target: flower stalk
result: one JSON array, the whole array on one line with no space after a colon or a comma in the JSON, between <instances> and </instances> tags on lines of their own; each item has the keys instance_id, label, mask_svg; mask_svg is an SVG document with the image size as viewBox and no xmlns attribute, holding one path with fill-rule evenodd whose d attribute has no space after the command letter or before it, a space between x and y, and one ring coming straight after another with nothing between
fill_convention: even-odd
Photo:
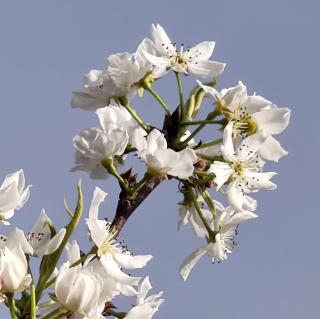
<instances>
[{"instance_id":1,"label":"flower stalk","mask_svg":"<svg viewBox=\"0 0 320 319\"><path fill-rule=\"evenodd\" d=\"M183 92L183 88L181 79L180 74L179 72L174 72L178 87L179 98L180 104L183 109L184 105L184 101Z\"/></svg>"},{"instance_id":2,"label":"flower stalk","mask_svg":"<svg viewBox=\"0 0 320 319\"><path fill-rule=\"evenodd\" d=\"M143 121L137 114L132 107L128 102L124 102L120 103L122 104L134 119L144 131L148 133L149 132L149 128L148 127ZM121 99L120 101L122 101Z\"/></svg>"},{"instance_id":3,"label":"flower stalk","mask_svg":"<svg viewBox=\"0 0 320 319\"><path fill-rule=\"evenodd\" d=\"M36 295L34 282L32 282L31 287L31 293L30 297L31 301L31 309L30 313L31 319L36 319Z\"/></svg>"},{"instance_id":4,"label":"flower stalk","mask_svg":"<svg viewBox=\"0 0 320 319\"><path fill-rule=\"evenodd\" d=\"M155 99L161 106L166 113L166 114L171 115L171 112L168 106L157 92L149 85L147 86L145 86L145 88Z\"/></svg>"},{"instance_id":5,"label":"flower stalk","mask_svg":"<svg viewBox=\"0 0 320 319\"><path fill-rule=\"evenodd\" d=\"M109 159L105 159L102 161L102 165L106 168L109 173L110 174L116 178L121 186L126 192L130 192L129 188L126 182L121 176L115 166L112 158L107 158Z\"/></svg>"},{"instance_id":6,"label":"flower stalk","mask_svg":"<svg viewBox=\"0 0 320 319\"><path fill-rule=\"evenodd\" d=\"M17 314L17 309L15 303L14 294L12 293L8 293L7 295L8 303L11 319L17 319L16 312Z\"/></svg>"},{"instance_id":7,"label":"flower stalk","mask_svg":"<svg viewBox=\"0 0 320 319\"><path fill-rule=\"evenodd\" d=\"M203 215L196 197L191 187L189 186L187 186L188 191L192 200L194 206L200 218L208 233L210 239L214 241L215 236L215 232L213 231L212 230L206 219L205 219Z\"/></svg>"},{"instance_id":8,"label":"flower stalk","mask_svg":"<svg viewBox=\"0 0 320 319\"><path fill-rule=\"evenodd\" d=\"M81 181L80 179L77 185L77 190L78 196L77 203L72 219L66 227L66 232L62 242L59 247L55 252L50 255L43 257L42 264L40 268L40 276L36 288L36 303L39 301L46 286L48 281L54 270L68 241L79 222L82 215L83 209L83 197L81 187ZM30 302L27 307L28 309L30 306Z\"/></svg>"},{"instance_id":9,"label":"flower stalk","mask_svg":"<svg viewBox=\"0 0 320 319\"><path fill-rule=\"evenodd\" d=\"M186 146L199 132L209 123L201 123L181 144L182 146ZM216 111L216 110L210 113L209 113L206 119L206 121L211 121L215 119L219 114L220 113Z\"/></svg>"}]
</instances>

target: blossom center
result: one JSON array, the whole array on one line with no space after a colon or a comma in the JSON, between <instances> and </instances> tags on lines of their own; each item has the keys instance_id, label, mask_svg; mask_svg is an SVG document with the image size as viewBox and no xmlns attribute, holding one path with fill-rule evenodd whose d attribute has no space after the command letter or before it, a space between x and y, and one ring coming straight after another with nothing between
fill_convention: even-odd
<instances>
[{"instance_id":1,"label":"blossom center","mask_svg":"<svg viewBox=\"0 0 320 319\"><path fill-rule=\"evenodd\" d=\"M102 244L100 250L101 248L101 252L104 256L105 255L108 253L116 252L115 251L115 250L112 244L110 242L108 237Z\"/></svg>"},{"instance_id":2,"label":"blossom center","mask_svg":"<svg viewBox=\"0 0 320 319\"><path fill-rule=\"evenodd\" d=\"M243 177L244 171L244 166L242 162L241 161L237 161L232 164L232 166L233 172L236 178L239 177Z\"/></svg>"},{"instance_id":3,"label":"blossom center","mask_svg":"<svg viewBox=\"0 0 320 319\"><path fill-rule=\"evenodd\" d=\"M176 55L171 57L171 66L180 65L186 72L188 67L187 63L187 59L184 57L183 52L177 52Z\"/></svg>"},{"instance_id":4,"label":"blossom center","mask_svg":"<svg viewBox=\"0 0 320 319\"><path fill-rule=\"evenodd\" d=\"M234 122L233 129L233 137L235 138L239 135L243 135L247 136L255 134L257 132L258 128L256 121L252 118L251 114L247 111L247 107L239 105L232 113L231 118L230 120Z\"/></svg>"}]
</instances>

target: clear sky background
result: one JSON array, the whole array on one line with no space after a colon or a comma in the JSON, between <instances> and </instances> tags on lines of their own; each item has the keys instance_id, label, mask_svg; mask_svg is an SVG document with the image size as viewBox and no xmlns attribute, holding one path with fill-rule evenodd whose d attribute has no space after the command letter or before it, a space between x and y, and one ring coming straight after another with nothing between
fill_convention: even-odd
<instances>
[{"instance_id":1,"label":"clear sky background","mask_svg":"<svg viewBox=\"0 0 320 319\"><path fill-rule=\"evenodd\" d=\"M114 180L94 182L84 173L69 173L74 161L72 139L75 134L98 123L94 113L71 109L69 105L72 91L82 87L82 76L92 68L102 69L109 54L123 51L134 52L139 42L148 35L151 23L161 23L175 42L191 46L203 40L216 40L215 60L227 63L227 67L220 79L219 88L234 86L240 79L247 85L250 93L256 92L280 106L292 108L292 118L289 128L278 138L290 154L277 165L267 165L280 174L274 179L278 185L278 191L258 193L258 219L241 226L237 246L227 262L212 265L209 258L203 258L184 284L178 273L179 265L186 256L202 245L187 226L181 233L176 232L178 195L176 181L163 183L133 216L124 229L123 238L134 253L151 253L155 257L139 275L150 275L155 292L163 290L166 301L155 318L187 318L294 319L319 317L319 271L320 267L319 246L319 115L319 62L320 52L319 35L320 25L318 0L270 0L212 1L208 0L186 1L82 1L78 0L60 1L11 1L0 3L0 94L1 98L0 133L1 144L0 171L1 181L7 173L23 168L28 182L33 185L29 202L15 216L11 223L26 230L32 226L43 206L59 228L68 221L63 209L63 199L67 198L71 207L75 201L75 185L79 177L83 178L86 214L94 186L98 185L110 194L101 210L101 215L112 218L119 190ZM163 114L159 106L147 97L142 103L136 102L138 112L150 122L160 126ZM172 76L168 76L157 88L172 106L177 105L178 99ZM82 225L74 237L86 245L86 228ZM0 319L9 317L4 305L0 305ZM1 226L0 233L6 233L11 229ZM206 130L205 139L209 139L210 131ZM193 84L194 78L188 77L187 81Z\"/></svg>"}]
</instances>

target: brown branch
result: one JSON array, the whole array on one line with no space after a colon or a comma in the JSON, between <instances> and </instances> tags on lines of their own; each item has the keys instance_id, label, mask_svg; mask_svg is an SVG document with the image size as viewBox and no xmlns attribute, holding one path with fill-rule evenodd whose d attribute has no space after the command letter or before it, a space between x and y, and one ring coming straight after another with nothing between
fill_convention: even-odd
<instances>
[{"instance_id":1,"label":"brown branch","mask_svg":"<svg viewBox=\"0 0 320 319\"><path fill-rule=\"evenodd\" d=\"M135 195L136 196L131 196L130 192L126 192L123 188L120 193L119 197L116 213L111 226L115 227L119 233L131 215L135 210L149 195L166 177L162 176L157 176L147 181ZM179 124L181 120L182 111L182 107L179 105L174 112L170 115L166 114L165 117L162 131L164 134L168 144L168 147L177 151L180 149L176 149L176 142L179 137L179 134L183 134L183 131L180 132L180 128ZM136 176L131 174L131 169L129 171L121 175L128 183L129 187L136 185Z\"/></svg>"},{"instance_id":2,"label":"brown branch","mask_svg":"<svg viewBox=\"0 0 320 319\"><path fill-rule=\"evenodd\" d=\"M134 211L148 196L165 178L160 176L159 177L155 177L148 181L146 183L137 193L134 197L130 197L132 196L126 192L127 191L122 190L119 195L119 199L116 211L116 214L112 223L112 226L116 228L119 233L131 215Z\"/></svg>"}]
</instances>

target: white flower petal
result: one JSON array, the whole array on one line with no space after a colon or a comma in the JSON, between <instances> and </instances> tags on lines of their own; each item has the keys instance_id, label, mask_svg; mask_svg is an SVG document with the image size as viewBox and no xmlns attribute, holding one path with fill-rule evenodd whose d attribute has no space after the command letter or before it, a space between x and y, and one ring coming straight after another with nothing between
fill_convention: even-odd
<instances>
[{"instance_id":1,"label":"white flower petal","mask_svg":"<svg viewBox=\"0 0 320 319\"><path fill-rule=\"evenodd\" d=\"M211 56L213 52L215 46L215 42L211 41L204 41L194 46L185 52L184 55L185 57L190 58L190 57L195 59L198 61L208 60Z\"/></svg>"},{"instance_id":2,"label":"white flower petal","mask_svg":"<svg viewBox=\"0 0 320 319\"><path fill-rule=\"evenodd\" d=\"M222 105L232 112L236 110L240 105L242 105L243 101L247 96L247 90L245 85L240 81L239 81L238 85L234 87L232 87L228 89L222 90L221 95L223 95L220 102Z\"/></svg>"},{"instance_id":3,"label":"white flower petal","mask_svg":"<svg viewBox=\"0 0 320 319\"><path fill-rule=\"evenodd\" d=\"M96 110L96 109L104 107L109 104L111 98L108 94L104 94L100 91L103 91L98 87L87 87L89 88L84 88L82 92L78 92L76 91L72 92L73 96L71 102L71 106L74 108L80 108L86 110Z\"/></svg>"},{"instance_id":4,"label":"white flower petal","mask_svg":"<svg viewBox=\"0 0 320 319\"><path fill-rule=\"evenodd\" d=\"M21 229L15 228L10 234L7 239L7 243L6 246L10 249L12 250L18 247L21 247L22 251L26 254L28 254L32 255L33 253L33 249L31 245L28 242L25 236L23 231Z\"/></svg>"},{"instance_id":5,"label":"white flower petal","mask_svg":"<svg viewBox=\"0 0 320 319\"><path fill-rule=\"evenodd\" d=\"M98 187L95 187L92 200L89 211L89 219L97 219L98 217L98 213L100 204L105 200L105 198L108 194Z\"/></svg>"},{"instance_id":6,"label":"white flower petal","mask_svg":"<svg viewBox=\"0 0 320 319\"><path fill-rule=\"evenodd\" d=\"M66 246L67 258L70 264L72 264L80 259L81 255L80 254L80 250L79 246L75 240L74 239L70 245L68 242Z\"/></svg>"},{"instance_id":7,"label":"white flower petal","mask_svg":"<svg viewBox=\"0 0 320 319\"><path fill-rule=\"evenodd\" d=\"M145 136L146 134L144 130L139 128L135 130L134 130L131 136L130 137L130 143L136 148L138 152L142 152L143 150L147 148L147 141Z\"/></svg>"},{"instance_id":8,"label":"white flower petal","mask_svg":"<svg viewBox=\"0 0 320 319\"><path fill-rule=\"evenodd\" d=\"M273 103L260 96L252 95L254 96L247 96L243 102L241 106L246 107L247 112L251 114L258 112L262 111L261 110L269 108L271 105Z\"/></svg>"},{"instance_id":9,"label":"white flower petal","mask_svg":"<svg viewBox=\"0 0 320 319\"><path fill-rule=\"evenodd\" d=\"M148 134L147 139L147 144L148 152L152 154L158 149L167 149L167 142L164 136L159 130L155 129L154 129Z\"/></svg>"},{"instance_id":10,"label":"white flower petal","mask_svg":"<svg viewBox=\"0 0 320 319\"><path fill-rule=\"evenodd\" d=\"M101 256L100 260L104 267L107 274L112 277L117 281L121 283L122 284L131 285L137 285L140 279L141 278L137 277L130 276L121 271L118 264L112 258L109 253L108 255L105 255Z\"/></svg>"},{"instance_id":11,"label":"white flower petal","mask_svg":"<svg viewBox=\"0 0 320 319\"><path fill-rule=\"evenodd\" d=\"M221 98L221 96L219 92L214 88L210 86L203 85L203 83L198 80L197 81L197 82L200 88L201 87L205 92L206 93L207 93L214 97L216 100Z\"/></svg>"},{"instance_id":12,"label":"white flower petal","mask_svg":"<svg viewBox=\"0 0 320 319\"><path fill-rule=\"evenodd\" d=\"M232 162L235 158L235 153L232 136L233 128L233 123L230 121L225 128L223 134L223 144L221 147L221 152L225 160Z\"/></svg>"},{"instance_id":13,"label":"white flower petal","mask_svg":"<svg viewBox=\"0 0 320 319\"><path fill-rule=\"evenodd\" d=\"M189 62L188 65L188 72L200 77L206 78L211 77L209 78L214 78L218 76L224 71L225 65L226 64L214 61L197 61L195 62Z\"/></svg>"},{"instance_id":14,"label":"white flower petal","mask_svg":"<svg viewBox=\"0 0 320 319\"><path fill-rule=\"evenodd\" d=\"M175 53L175 49L176 50L167 34L161 25L157 24L156 27L153 23L151 26L151 30L150 30L154 43L156 49L160 54L165 55L172 55Z\"/></svg>"},{"instance_id":15,"label":"white flower petal","mask_svg":"<svg viewBox=\"0 0 320 319\"><path fill-rule=\"evenodd\" d=\"M235 183L237 182L232 182L234 183L229 184L227 190L227 195L231 206L237 211L242 211L243 209L243 204L245 199L240 187Z\"/></svg>"},{"instance_id":16,"label":"white flower petal","mask_svg":"<svg viewBox=\"0 0 320 319\"><path fill-rule=\"evenodd\" d=\"M122 267L128 269L132 269L143 268L147 263L154 256L150 255L139 255L133 256L129 254L119 253L114 253L113 257L118 264Z\"/></svg>"},{"instance_id":17,"label":"white flower petal","mask_svg":"<svg viewBox=\"0 0 320 319\"><path fill-rule=\"evenodd\" d=\"M245 177L249 184L253 189L264 189L273 190L277 188L277 185L270 181L270 180L273 176L277 174L278 173L271 172L267 172L259 173L247 171L245 173Z\"/></svg>"},{"instance_id":18,"label":"white flower petal","mask_svg":"<svg viewBox=\"0 0 320 319\"><path fill-rule=\"evenodd\" d=\"M254 157L256 152L260 149L268 137L268 134L264 131L260 131L255 134L251 135L244 139L240 145L237 149L237 154L239 159L243 161L248 159Z\"/></svg>"},{"instance_id":19,"label":"white flower petal","mask_svg":"<svg viewBox=\"0 0 320 319\"><path fill-rule=\"evenodd\" d=\"M107 238L109 233L107 232L107 228L106 221L97 219L87 219L86 222L88 226L91 238L97 246L97 247L101 247L104 242Z\"/></svg>"},{"instance_id":20,"label":"white flower petal","mask_svg":"<svg viewBox=\"0 0 320 319\"><path fill-rule=\"evenodd\" d=\"M190 272L203 255L206 253L206 249L204 248L200 248L194 252L184 260L180 268L180 274L185 282Z\"/></svg>"},{"instance_id":21,"label":"white flower petal","mask_svg":"<svg viewBox=\"0 0 320 319\"><path fill-rule=\"evenodd\" d=\"M137 304L141 304L144 300L146 297L148 292L152 287L148 275L142 282L140 285L138 294L137 299Z\"/></svg>"},{"instance_id":22,"label":"white flower petal","mask_svg":"<svg viewBox=\"0 0 320 319\"><path fill-rule=\"evenodd\" d=\"M250 197L251 196L245 195L244 196L243 209L246 210L251 211L255 211L257 207L257 201Z\"/></svg>"},{"instance_id":23,"label":"white flower petal","mask_svg":"<svg viewBox=\"0 0 320 319\"><path fill-rule=\"evenodd\" d=\"M249 211L242 211L240 212L232 213L232 214L224 212L224 215L220 217L221 228L219 232L224 233L226 232L233 227L240 224L241 223L248 220L257 218L258 217L256 214Z\"/></svg>"},{"instance_id":24,"label":"white flower petal","mask_svg":"<svg viewBox=\"0 0 320 319\"><path fill-rule=\"evenodd\" d=\"M217 161L213 161L215 162L211 165L210 166L207 172L210 173L214 173L215 175L214 182L215 182L217 186L217 190L218 190L227 182L231 175L232 175L233 171L230 165L230 164L222 162Z\"/></svg>"},{"instance_id":25,"label":"white flower petal","mask_svg":"<svg viewBox=\"0 0 320 319\"><path fill-rule=\"evenodd\" d=\"M66 231L66 229L65 228L61 228L56 235L47 242L38 248L36 252L35 250L36 255L40 256L44 255L48 255L52 253L58 249L61 244L61 243L64 238Z\"/></svg>"},{"instance_id":26,"label":"white flower petal","mask_svg":"<svg viewBox=\"0 0 320 319\"><path fill-rule=\"evenodd\" d=\"M159 66L155 66L153 70L153 74L154 78L156 78L157 79L162 77L166 75L170 70L171 69L166 66L160 67Z\"/></svg>"},{"instance_id":27,"label":"white flower petal","mask_svg":"<svg viewBox=\"0 0 320 319\"><path fill-rule=\"evenodd\" d=\"M0 211L3 212L14 209L18 204L20 200L20 195L17 188L17 184L14 182L10 184L0 188Z\"/></svg>"},{"instance_id":28,"label":"white flower petal","mask_svg":"<svg viewBox=\"0 0 320 319\"><path fill-rule=\"evenodd\" d=\"M158 67L165 68L169 67L170 69L171 63L171 59L163 57L158 57L149 53L145 51L143 51L143 53L145 57L149 62Z\"/></svg>"},{"instance_id":29,"label":"white flower petal","mask_svg":"<svg viewBox=\"0 0 320 319\"><path fill-rule=\"evenodd\" d=\"M207 247L207 252L213 259L214 260L215 258L219 260L224 260L227 258L223 243L222 242L220 233L217 233L215 236L215 241L214 243L210 242Z\"/></svg>"},{"instance_id":30,"label":"white flower petal","mask_svg":"<svg viewBox=\"0 0 320 319\"><path fill-rule=\"evenodd\" d=\"M270 135L263 144L259 150L259 156L265 160L277 162L284 156L285 156L289 153L288 152L282 148L279 142Z\"/></svg>"},{"instance_id":31,"label":"white flower petal","mask_svg":"<svg viewBox=\"0 0 320 319\"><path fill-rule=\"evenodd\" d=\"M273 109L264 110L253 114L253 118L255 119L258 124L259 129L263 129L264 130L270 134L278 134L280 133L288 126L290 118L290 110L286 108L271 108Z\"/></svg>"},{"instance_id":32,"label":"white flower petal","mask_svg":"<svg viewBox=\"0 0 320 319\"><path fill-rule=\"evenodd\" d=\"M200 217L195 208L192 208L190 209L192 213L190 215L190 223L196 235L197 236L201 238L206 238L208 237L208 233ZM212 214L210 211L203 209L201 209L202 215L209 225L212 223Z\"/></svg>"},{"instance_id":33,"label":"white flower petal","mask_svg":"<svg viewBox=\"0 0 320 319\"><path fill-rule=\"evenodd\" d=\"M197 159L196 155L192 149L187 148L177 153L178 157L175 161L175 162L172 161L173 166L168 172L168 174L179 177L179 178L184 179L189 177L193 174L194 168L193 164L195 163Z\"/></svg>"},{"instance_id":34,"label":"white flower petal","mask_svg":"<svg viewBox=\"0 0 320 319\"><path fill-rule=\"evenodd\" d=\"M188 208L183 205L181 205L180 207L179 205L179 210L178 227L178 231L180 231L183 225L184 227L188 222L190 214L190 208Z\"/></svg>"}]
</instances>

